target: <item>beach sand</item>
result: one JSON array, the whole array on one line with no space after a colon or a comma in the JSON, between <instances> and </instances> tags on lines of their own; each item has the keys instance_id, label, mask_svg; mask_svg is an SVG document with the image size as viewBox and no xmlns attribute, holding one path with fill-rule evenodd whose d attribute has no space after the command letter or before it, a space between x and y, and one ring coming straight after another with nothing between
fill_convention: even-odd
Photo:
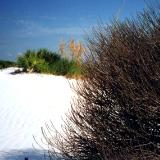
<instances>
[{"instance_id":1,"label":"beach sand","mask_svg":"<svg viewBox=\"0 0 160 160\"><path fill-rule=\"evenodd\" d=\"M1 153L12 153L13 150L18 150L22 151L35 149L43 149L38 145L37 145L33 137L35 137L38 143L45 148L48 147L41 140L42 136L41 127L45 127L45 123L49 124L51 120L55 127L60 131L63 123L62 117L65 119L65 114L69 110L71 105L71 101L75 94L73 90L70 85L71 84L75 83L75 80L69 80L62 76L58 76L41 74L31 74L23 73L14 75L10 74L17 68L7 68L9 69L0 70L0 159L6 159Z\"/></svg>"}]
</instances>

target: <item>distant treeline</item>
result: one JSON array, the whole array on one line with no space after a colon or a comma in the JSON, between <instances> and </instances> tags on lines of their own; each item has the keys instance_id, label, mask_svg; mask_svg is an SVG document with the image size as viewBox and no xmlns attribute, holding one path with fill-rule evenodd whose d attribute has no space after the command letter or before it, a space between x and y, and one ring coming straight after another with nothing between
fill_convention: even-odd
<instances>
[{"instance_id":1,"label":"distant treeline","mask_svg":"<svg viewBox=\"0 0 160 160\"><path fill-rule=\"evenodd\" d=\"M8 61L4 60L0 60L0 69L6 68L14 66L16 66L16 62Z\"/></svg>"}]
</instances>

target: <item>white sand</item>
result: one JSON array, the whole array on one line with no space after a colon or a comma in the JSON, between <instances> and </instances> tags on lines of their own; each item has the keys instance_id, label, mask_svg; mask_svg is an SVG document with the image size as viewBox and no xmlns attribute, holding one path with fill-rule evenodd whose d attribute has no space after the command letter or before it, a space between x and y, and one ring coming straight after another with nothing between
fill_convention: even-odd
<instances>
[{"instance_id":1,"label":"white sand","mask_svg":"<svg viewBox=\"0 0 160 160\"><path fill-rule=\"evenodd\" d=\"M33 136L39 141L42 136L41 127L43 126L51 120L55 126L59 129L62 123L62 116L67 112L70 107L71 99L74 95L73 91L70 87L69 83L75 82L75 80L68 80L61 76L57 76L37 74L18 74L14 75L8 74L16 68L9 68L4 70L0 70L0 154L5 151L16 150L25 150L29 149L33 147L33 144L37 148L39 148L34 141Z\"/></svg>"}]
</instances>

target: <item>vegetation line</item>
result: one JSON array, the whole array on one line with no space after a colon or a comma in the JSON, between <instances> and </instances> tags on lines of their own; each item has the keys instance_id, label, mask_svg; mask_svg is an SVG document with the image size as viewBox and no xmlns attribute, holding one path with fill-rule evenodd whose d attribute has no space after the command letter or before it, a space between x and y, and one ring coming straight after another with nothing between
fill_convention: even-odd
<instances>
[{"instance_id":1,"label":"vegetation line","mask_svg":"<svg viewBox=\"0 0 160 160\"><path fill-rule=\"evenodd\" d=\"M76 78L80 78L82 75L81 57L85 50L83 46L80 42L77 45L74 40L70 40L69 48L66 52L66 49L64 45L60 44L59 54L55 52L50 51L47 49L32 50L28 50L23 54L17 57L17 62L4 61L0 61L0 69L9 67L13 66L17 66L18 67L23 68L23 72L34 73L32 72L40 73L44 73L58 75L62 75L67 77ZM15 72L19 73L18 71Z\"/></svg>"}]
</instances>

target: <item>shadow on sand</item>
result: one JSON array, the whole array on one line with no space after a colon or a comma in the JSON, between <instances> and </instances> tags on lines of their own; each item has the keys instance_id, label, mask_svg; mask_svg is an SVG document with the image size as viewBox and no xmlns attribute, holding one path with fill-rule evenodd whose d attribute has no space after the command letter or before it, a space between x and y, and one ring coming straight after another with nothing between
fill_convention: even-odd
<instances>
[{"instance_id":1,"label":"shadow on sand","mask_svg":"<svg viewBox=\"0 0 160 160\"><path fill-rule=\"evenodd\" d=\"M26 150L13 150L6 152L8 151L0 151L0 160L50 160L49 156L48 155L47 151L39 150L28 149ZM56 158L56 155L55 158L53 156L52 160L57 160L60 158Z\"/></svg>"}]
</instances>

